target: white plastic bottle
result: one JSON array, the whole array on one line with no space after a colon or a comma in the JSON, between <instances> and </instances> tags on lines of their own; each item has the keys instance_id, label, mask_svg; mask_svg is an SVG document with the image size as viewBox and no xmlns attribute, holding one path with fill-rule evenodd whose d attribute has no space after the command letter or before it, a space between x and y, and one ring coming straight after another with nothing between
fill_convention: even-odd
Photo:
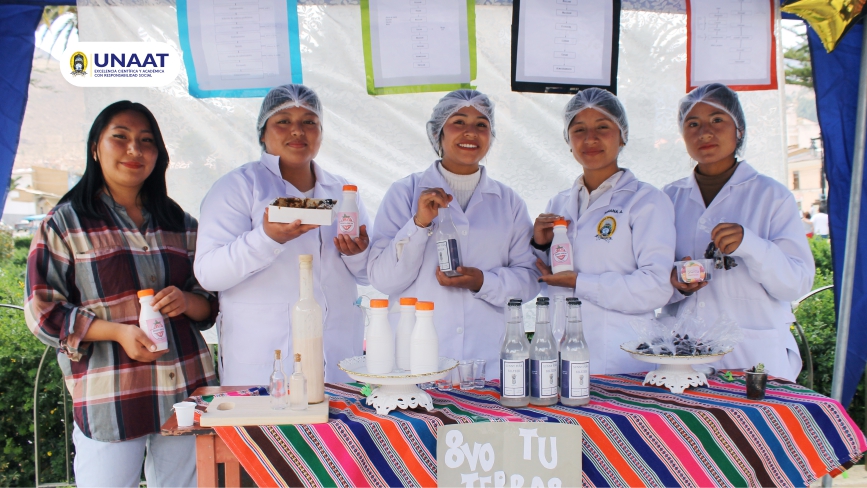
<instances>
[{"instance_id":1,"label":"white plastic bottle","mask_svg":"<svg viewBox=\"0 0 867 488\"><path fill-rule=\"evenodd\" d=\"M561 370L560 391L560 400L562 404L572 406L584 405L590 402L589 350L584 339L580 307L581 303L579 298L566 298L568 306L568 317L566 331L560 344Z\"/></svg>"},{"instance_id":2,"label":"white plastic bottle","mask_svg":"<svg viewBox=\"0 0 867 488\"><path fill-rule=\"evenodd\" d=\"M410 363L410 370L412 375L430 373L438 371L439 361L438 336L433 320L434 302L417 301L416 306L416 323L411 338Z\"/></svg>"},{"instance_id":3,"label":"white plastic bottle","mask_svg":"<svg viewBox=\"0 0 867 488\"><path fill-rule=\"evenodd\" d=\"M289 405L291 410L305 410L308 408L307 385L307 381L303 374L300 354L295 354L294 371L289 380Z\"/></svg>"},{"instance_id":4,"label":"white plastic bottle","mask_svg":"<svg viewBox=\"0 0 867 488\"><path fill-rule=\"evenodd\" d=\"M554 236L551 245L550 252L552 273L557 273L565 271L574 271L573 258L573 250L567 234L567 222L561 219L555 221L553 230Z\"/></svg>"},{"instance_id":5,"label":"white plastic bottle","mask_svg":"<svg viewBox=\"0 0 867 488\"><path fill-rule=\"evenodd\" d=\"M353 185L343 185L343 196L339 206L337 217L338 235L346 235L353 239L359 237L358 211L357 202L357 186Z\"/></svg>"},{"instance_id":6,"label":"white plastic bottle","mask_svg":"<svg viewBox=\"0 0 867 488\"><path fill-rule=\"evenodd\" d=\"M145 289L137 293L141 306L139 321L140 327L154 343L157 347L156 351L160 351L168 349L167 328L166 330L165 319L161 313L153 310L153 305L154 289Z\"/></svg>"},{"instance_id":7,"label":"white plastic bottle","mask_svg":"<svg viewBox=\"0 0 867 488\"><path fill-rule=\"evenodd\" d=\"M388 374L394 369L395 357L395 339L388 318L388 299L370 299L370 325L368 326L366 364L368 373L376 375Z\"/></svg>"},{"instance_id":8,"label":"white plastic bottle","mask_svg":"<svg viewBox=\"0 0 867 488\"><path fill-rule=\"evenodd\" d=\"M416 320L415 315L415 306L418 300L412 297L402 297L400 300L400 316L396 331L395 344L395 359L397 368L406 371L411 371L410 357L411 339Z\"/></svg>"},{"instance_id":9,"label":"white plastic bottle","mask_svg":"<svg viewBox=\"0 0 867 488\"><path fill-rule=\"evenodd\" d=\"M313 286L312 255L299 255L300 269L300 285L299 300L295 305L292 311L292 336L294 353L302 355L303 370L308 382L308 399L310 404L316 404L324 401L324 363L322 310L319 304L314 299Z\"/></svg>"}]
</instances>

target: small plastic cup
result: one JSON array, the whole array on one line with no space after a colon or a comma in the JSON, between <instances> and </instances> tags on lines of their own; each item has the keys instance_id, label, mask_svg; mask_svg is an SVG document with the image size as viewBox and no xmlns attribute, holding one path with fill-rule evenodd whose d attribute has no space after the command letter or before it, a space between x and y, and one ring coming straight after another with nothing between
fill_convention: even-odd
<instances>
[{"instance_id":1,"label":"small plastic cup","mask_svg":"<svg viewBox=\"0 0 867 488\"><path fill-rule=\"evenodd\" d=\"M194 423L194 415L196 404L193 402L187 402L185 401L174 404L173 407L176 413L178 427L192 427Z\"/></svg>"},{"instance_id":2,"label":"small plastic cup","mask_svg":"<svg viewBox=\"0 0 867 488\"><path fill-rule=\"evenodd\" d=\"M482 359L475 359L474 362L473 372L474 384L475 388L483 388L485 384L486 377L485 376L486 360Z\"/></svg>"},{"instance_id":3,"label":"small plastic cup","mask_svg":"<svg viewBox=\"0 0 867 488\"><path fill-rule=\"evenodd\" d=\"M441 391L448 391L452 389L452 382L449 374L447 374L445 378L436 381L437 387Z\"/></svg>"},{"instance_id":4,"label":"small plastic cup","mask_svg":"<svg viewBox=\"0 0 867 488\"><path fill-rule=\"evenodd\" d=\"M460 390L471 390L474 386L474 381L473 370L474 364L472 360L463 360L459 362L458 368L460 376Z\"/></svg>"}]
</instances>

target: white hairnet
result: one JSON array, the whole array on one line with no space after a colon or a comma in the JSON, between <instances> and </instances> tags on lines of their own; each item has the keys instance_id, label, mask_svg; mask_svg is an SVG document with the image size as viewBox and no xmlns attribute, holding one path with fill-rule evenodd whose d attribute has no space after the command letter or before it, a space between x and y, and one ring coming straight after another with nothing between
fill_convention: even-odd
<instances>
[{"instance_id":1,"label":"white hairnet","mask_svg":"<svg viewBox=\"0 0 867 488\"><path fill-rule=\"evenodd\" d=\"M263 135L267 120L277 112L284 109L292 107L302 107L307 109L316 114L319 118L321 122L323 116L321 103L316 93L310 88L301 84L288 84L273 88L266 95L263 100L260 110L257 122L257 129L260 141ZM264 142L259 144L264 148Z\"/></svg>"},{"instance_id":2,"label":"white hairnet","mask_svg":"<svg viewBox=\"0 0 867 488\"><path fill-rule=\"evenodd\" d=\"M490 123L491 135L495 137L494 120L494 105L487 95L475 90L465 89L459 89L451 92L441 98L433 110L430 119L426 125L428 136L435 152L440 156L442 149L440 141L443 127L448 119L456 112L465 107L473 107L486 117Z\"/></svg>"},{"instance_id":3,"label":"white hairnet","mask_svg":"<svg viewBox=\"0 0 867 488\"><path fill-rule=\"evenodd\" d=\"M628 122L625 109L617 97L612 93L606 90L594 87L586 89L580 91L571 98L567 104L564 111L564 130L563 134L567 144L569 141L569 126L576 115L586 109L594 109L599 111L612 120L619 128L623 144L626 144L628 140Z\"/></svg>"},{"instance_id":4,"label":"white hairnet","mask_svg":"<svg viewBox=\"0 0 867 488\"><path fill-rule=\"evenodd\" d=\"M678 121L679 130L683 135L683 125L685 119L697 103L703 103L717 108L727 113L734 121L737 131L737 137L736 154L740 154L744 148L746 136L746 122L744 113L738 97L737 93L725 85L718 83L712 83L696 88L681 99L679 106Z\"/></svg>"}]
</instances>

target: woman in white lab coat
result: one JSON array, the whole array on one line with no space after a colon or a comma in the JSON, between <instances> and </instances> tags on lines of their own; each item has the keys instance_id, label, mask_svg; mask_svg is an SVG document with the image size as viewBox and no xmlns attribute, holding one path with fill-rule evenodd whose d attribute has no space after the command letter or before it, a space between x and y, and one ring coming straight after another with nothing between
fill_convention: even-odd
<instances>
[{"instance_id":1,"label":"woman in white lab coat","mask_svg":"<svg viewBox=\"0 0 867 488\"><path fill-rule=\"evenodd\" d=\"M815 267L794 197L784 185L758 172L745 161L736 158L743 149L746 134L745 117L736 93L723 84L710 84L695 89L680 101L678 121L688 153L698 163L691 175L670 184L664 188L674 205L677 231L676 255L682 259L702 258L711 242L737 265L728 269L715 269L710 282L686 285L678 282L673 271L670 280L676 289L667 312L681 314L690 311L711 324L724 314L735 320L743 332L743 341L714 366L718 368L748 368L762 362L771 375L795 381L802 367L797 345L789 328L794 319L790 303L810 291L815 273Z\"/></svg>"},{"instance_id":2,"label":"woman in white lab coat","mask_svg":"<svg viewBox=\"0 0 867 488\"><path fill-rule=\"evenodd\" d=\"M669 283L669 274L673 266L675 237L673 208L666 195L652 185L639 181L632 172L618 166L618 154L628 141L628 124L625 110L616 96L602 89L590 88L577 93L566 106L564 116L564 136L583 171L571 188L561 192L549 201L546 211L535 220L532 244L544 282L549 285L548 293L554 295L561 293L581 299L584 331L590 354L590 374L613 374L646 371L649 365L634 359L619 346L636 338L630 322L637 317L651 317L653 311L667 303L673 291ZM553 222L559 219L568 220L567 234L572 245L574 270L551 274L549 253L553 235Z\"/></svg>"},{"instance_id":3,"label":"woman in white lab coat","mask_svg":"<svg viewBox=\"0 0 867 488\"><path fill-rule=\"evenodd\" d=\"M486 359L488 378L499 376L499 351L505 327L504 308L510 298L532 299L539 291L538 276L529 242L532 226L525 203L516 192L504 184L490 178L480 162L489 150L494 134L493 104L485 95L473 90L458 90L448 94L437 104L427 125L428 136L435 151L441 158L424 171L410 175L394 183L386 193L376 217L367 272L373 286L389 296L391 303L397 303L399 297L408 296L435 303L434 320L439 335L439 355L459 359ZM457 230L463 266L456 269L460 276L448 277L440 271L435 233L437 228L436 218L440 207L448 207Z\"/></svg>"},{"instance_id":4,"label":"woman in white lab coat","mask_svg":"<svg viewBox=\"0 0 867 488\"><path fill-rule=\"evenodd\" d=\"M326 171L314 161L322 140L322 107L315 93L304 85L284 85L271 90L263 101L257 125L263 150L261 158L231 171L216 182L202 202L194 272L204 288L219 293L221 316L218 323L220 335L220 378L223 385L246 385L267 384L272 368L275 348L283 351L284 371L292 371L291 310L299 298L299 254L313 255L314 297L322 309L327 382L342 382L350 380L336 365L341 359L362 354L364 321L361 310L354 305L357 295L357 284L367 284L367 217L362 201L358 200L360 235L354 240L337 233L337 225L322 226L269 222L267 205L279 196L341 199L344 179Z\"/></svg>"}]
</instances>

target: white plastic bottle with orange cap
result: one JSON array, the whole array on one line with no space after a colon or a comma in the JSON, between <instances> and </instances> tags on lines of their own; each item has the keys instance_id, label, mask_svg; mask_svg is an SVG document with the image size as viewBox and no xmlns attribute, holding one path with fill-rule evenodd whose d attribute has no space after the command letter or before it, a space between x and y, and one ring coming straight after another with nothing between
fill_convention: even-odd
<instances>
[{"instance_id":1,"label":"white plastic bottle with orange cap","mask_svg":"<svg viewBox=\"0 0 867 488\"><path fill-rule=\"evenodd\" d=\"M560 219L555 221L553 230L554 234L550 249L552 274L565 271L574 271L572 243L569 240L567 233L567 220Z\"/></svg>"},{"instance_id":2,"label":"white plastic bottle with orange cap","mask_svg":"<svg viewBox=\"0 0 867 488\"><path fill-rule=\"evenodd\" d=\"M438 371L439 361L438 337L433 320L434 308L434 302L417 301L416 306L416 321L411 338L410 361L410 370L413 375L430 373Z\"/></svg>"},{"instance_id":3,"label":"white plastic bottle with orange cap","mask_svg":"<svg viewBox=\"0 0 867 488\"><path fill-rule=\"evenodd\" d=\"M367 345L366 364L368 373L376 375L388 374L393 371L395 360L395 339L388 318L388 299L370 299L370 322L367 334Z\"/></svg>"},{"instance_id":4,"label":"white plastic bottle with orange cap","mask_svg":"<svg viewBox=\"0 0 867 488\"><path fill-rule=\"evenodd\" d=\"M157 347L156 351L160 351L168 349L167 330L165 324L165 319L162 314L158 311L153 310L154 289L144 289L137 293L141 306L139 321L140 327L154 343Z\"/></svg>"},{"instance_id":5,"label":"white plastic bottle with orange cap","mask_svg":"<svg viewBox=\"0 0 867 488\"><path fill-rule=\"evenodd\" d=\"M415 306L418 300L411 297L402 297L400 300L400 317L397 325L395 341L395 353L396 367L405 371L410 371L411 367L410 360L411 339L416 320L415 314L416 314Z\"/></svg>"},{"instance_id":6,"label":"white plastic bottle with orange cap","mask_svg":"<svg viewBox=\"0 0 867 488\"><path fill-rule=\"evenodd\" d=\"M343 197L340 203L337 217L338 235L346 235L353 239L359 237L358 210L357 201L357 186L353 185L343 185Z\"/></svg>"}]
</instances>

